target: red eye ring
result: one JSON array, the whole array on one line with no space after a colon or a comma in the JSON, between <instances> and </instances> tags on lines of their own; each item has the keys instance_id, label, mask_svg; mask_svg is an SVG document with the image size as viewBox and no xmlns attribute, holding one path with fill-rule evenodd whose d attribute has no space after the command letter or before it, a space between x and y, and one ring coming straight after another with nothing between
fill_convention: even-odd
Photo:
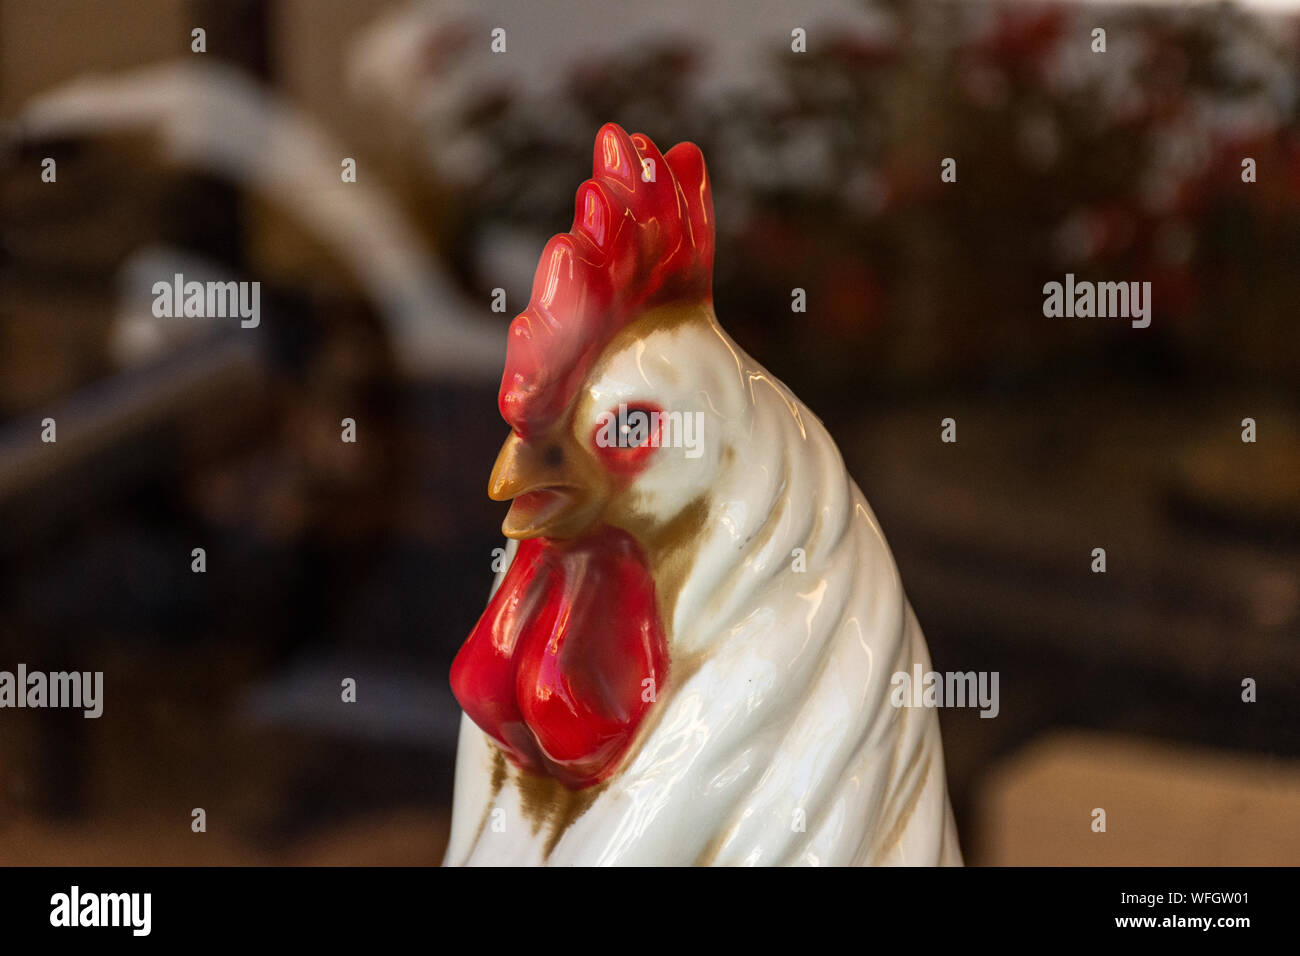
<instances>
[{"instance_id":1,"label":"red eye ring","mask_svg":"<svg viewBox=\"0 0 1300 956\"><path fill-rule=\"evenodd\" d=\"M617 407L602 414L592 433L592 446L597 456L607 469L624 476L636 475L647 466L650 457L660 444L662 425L662 409L651 403L638 402L631 404L622 403Z\"/></svg>"}]
</instances>

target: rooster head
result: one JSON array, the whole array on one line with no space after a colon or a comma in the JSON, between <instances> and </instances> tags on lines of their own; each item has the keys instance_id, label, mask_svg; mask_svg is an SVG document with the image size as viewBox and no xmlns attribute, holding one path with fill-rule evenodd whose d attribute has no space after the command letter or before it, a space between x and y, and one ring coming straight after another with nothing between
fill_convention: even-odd
<instances>
[{"instance_id":1,"label":"rooster head","mask_svg":"<svg viewBox=\"0 0 1300 956\"><path fill-rule=\"evenodd\" d=\"M540 259L528 308L512 322L498 408L511 429L491 473L489 497L512 503L502 529L519 547L492 600L452 666L452 687L463 708L518 767L579 789L600 782L615 770L665 685L669 663L666 618L667 569L707 512L707 492L724 453L725 411L709 405L709 377L718 373L689 341L720 340L712 309L713 213L709 180L699 148L684 142L662 155L648 138L608 123L596 136L592 177L578 189L572 231L551 238Z\"/></svg>"}]
</instances>

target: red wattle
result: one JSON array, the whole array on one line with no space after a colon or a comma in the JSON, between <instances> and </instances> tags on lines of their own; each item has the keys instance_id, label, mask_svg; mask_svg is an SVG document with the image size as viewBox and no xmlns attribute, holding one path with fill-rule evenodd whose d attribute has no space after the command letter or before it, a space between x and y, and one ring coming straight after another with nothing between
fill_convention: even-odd
<instances>
[{"instance_id":1,"label":"red wattle","mask_svg":"<svg viewBox=\"0 0 1300 956\"><path fill-rule=\"evenodd\" d=\"M575 790L603 780L618 766L664 680L668 664L667 645L657 611L653 578L639 545L628 533L608 527L572 543L540 538L523 540L504 579L453 663L450 680L454 694L471 719L498 742L513 761L530 772L551 775Z\"/></svg>"}]
</instances>

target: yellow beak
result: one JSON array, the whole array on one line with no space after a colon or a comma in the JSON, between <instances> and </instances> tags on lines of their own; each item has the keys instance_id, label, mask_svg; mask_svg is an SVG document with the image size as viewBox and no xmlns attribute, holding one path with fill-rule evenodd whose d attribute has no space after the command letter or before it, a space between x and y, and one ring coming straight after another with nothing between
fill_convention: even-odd
<instances>
[{"instance_id":1,"label":"yellow beak","mask_svg":"<svg viewBox=\"0 0 1300 956\"><path fill-rule=\"evenodd\" d=\"M512 432L501 448L489 479L488 496L497 501L514 500L502 526L503 533L510 538L522 539L534 537L573 537L585 531L600 512L604 498L602 484L572 442L558 435L544 435L528 442Z\"/></svg>"}]
</instances>

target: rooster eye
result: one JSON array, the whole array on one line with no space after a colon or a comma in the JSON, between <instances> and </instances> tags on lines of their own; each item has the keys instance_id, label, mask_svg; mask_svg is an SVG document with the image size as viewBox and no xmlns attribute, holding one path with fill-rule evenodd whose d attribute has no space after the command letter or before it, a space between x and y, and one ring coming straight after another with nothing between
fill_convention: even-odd
<instances>
[{"instance_id":1,"label":"rooster eye","mask_svg":"<svg viewBox=\"0 0 1300 956\"><path fill-rule=\"evenodd\" d=\"M649 404L621 405L600 415L593 436L593 445L598 456L610 469L623 474L632 474L642 469L653 451L660 443L661 409Z\"/></svg>"},{"instance_id":2,"label":"rooster eye","mask_svg":"<svg viewBox=\"0 0 1300 956\"><path fill-rule=\"evenodd\" d=\"M636 448L650 443L652 422L657 418L656 410L650 408L621 406L615 413L615 427L619 445L623 447Z\"/></svg>"}]
</instances>

